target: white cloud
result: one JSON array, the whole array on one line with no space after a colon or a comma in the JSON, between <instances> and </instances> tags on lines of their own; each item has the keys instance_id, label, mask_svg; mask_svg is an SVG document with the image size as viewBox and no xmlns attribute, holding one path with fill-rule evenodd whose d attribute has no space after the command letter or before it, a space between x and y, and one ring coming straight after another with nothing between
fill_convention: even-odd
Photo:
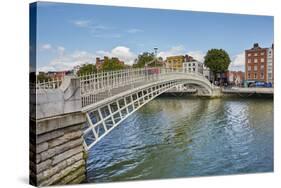
<instances>
[{"instance_id":1,"label":"white cloud","mask_svg":"<svg viewBox=\"0 0 281 188\"><path fill-rule=\"evenodd\" d=\"M57 46L57 47L50 45L52 44L46 43L48 44L44 44L40 46L39 50L42 51L47 51L52 53L56 53L60 56L62 56L64 54L65 50L66 49L62 46Z\"/></svg>"},{"instance_id":2,"label":"white cloud","mask_svg":"<svg viewBox=\"0 0 281 188\"><path fill-rule=\"evenodd\" d=\"M100 57L103 58L103 56L116 57L125 62L125 64L133 64L135 57L136 59L136 54L135 54L128 48L124 46L118 46L109 51L98 51L94 53L92 53L85 51L76 51L70 54L66 54L65 52L65 48L63 47L58 47L58 48L61 52L58 57L50 61L48 65L39 68L39 71L45 71L43 72L52 71L58 71L69 70L73 69L74 66L83 64L87 63L91 63L95 64L96 60L96 57Z\"/></svg>"},{"instance_id":3,"label":"white cloud","mask_svg":"<svg viewBox=\"0 0 281 188\"><path fill-rule=\"evenodd\" d=\"M104 30L108 30L109 28L109 27L102 25L92 25L91 28L93 32Z\"/></svg>"},{"instance_id":4,"label":"white cloud","mask_svg":"<svg viewBox=\"0 0 281 188\"><path fill-rule=\"evenodd\" d=\"M70 54L64 54L50 61L51 62L47 65L39 68L40 71L58 71L69 70L73 69L74 66L87 63L95 63L95 55L84 51L75 51L74 53Z\"/></svg>"},{"instance_id":5,"label":"white cloud","mask_svg":"<svg viewBox=\"0 0 281 188\"><path fill-rule=\"evenodd\" d=\"M108 51L102 50L97 51L92 53L85 51L76 51L72 53L66 53L65 47L59 46L56 49L57 53L57 57L50 61L48 65L39 68L40 71L54 71L71 70L74 66L87 63L91 63L95 64L97 56L103 58L103 56L116 57L123 61L127 64L132 65L137 57L137 54L131 51L131 49L125 46L118 46ZM173 47L166 51L162 51L157 54L165 59L167 56L180 55L188 54L196 59L203 62L204 58L204 53L200 51L191 51L189 52L185 50L184 46L180 45Z\"/></svg>"},{"instance_id":6,"label":"white cloud","mask_svg":"<svg viewBox=\"0 0 281 188\"><path fill-rule=\"evenodd\" d=\"M127 30L128 33L133 34L141 32L143 32L143 30L135 28L130 28L132 29Z\"/></svg>"},{"instance_id":7,"label":"white cloud","mask_svg":"<svg viewBox=\"0 0 281 188\"><path fill-rule=\"evenodd\" d=\"M179 46L175 46L166 51L162 51L158 53L158 56L160 56L164 58L165 60L166 58L166 57L170 56L183 55L187 54L191 56L195 59L202 62L204 61L204 58L205 54L201 51L187 51L183 45L177 45Z\"/></svg>"},{"instance_id":8,"label":"white cloud","mask_svg":"<svg viewBox=\"0 0 281 188\"><path fill-rule=\"evenodd\" d=\"M94 37L99 38L119 38L122 36L119 34L108 34L102 33L104 34L97 34L93 35Z\"/></svg>"},{"instance_id":9,"label":"white cloud","mask_svg":"<svg viewBox=\"0 0 281 188\"><path fill-rule=\"evenodd\" d=\"M92 32L95 33L100 33L102 31L111 29L109 27L102 25L93 23L91 20L75 20L71 22L77 27L90 29L89 30Z\"/></svg>"},{"instance_id":10,"label":"white cloud","mask_svg":"<svg viewBox=\"0 0 281 188\"><path fill-rule=\"evenodd\" d=\"M165 59L166 59L166 57L170 56L181 55L185 53L185 49L184 46L180 45L176 46L175 46L166 51L160 51L157 56L159 56Z\"/></svg>"},{"instance_id":11,"label":"white cloud","mask_svg":"<svg viewBox=\"0 0 281 188\"><path fill-rule=\"evenodd\" d=\"M52 45L50 44L45 44L41 45L40 49L43 50L48 50L52 49Z\"/></svg>"},{"instance_id":12,"label":"white cloud","mask_svg":"<svg viewBox=\"0 0 281 188\"><path fill-rule=\"evenodd\" d=\"M91 22L90 20L75 20L73 21L72 21L74 25L78 27L82 27L87 28L85 27L90 27L92 23Z\"/></svg>"},{"instance_id":13,"label":"white cloud","mask_svg":"<svg viewBox=\"0 0 281 188\"><path fill-rule=\"evenodd\" d=\"M57 49L58 53L60 56L64 55L65 49L64 47L60 46L58 46Z\"/></svg>"},{"instance_id":14,"label":"white cloud","mask_svg":"<svg viewBox=\"0 0 281 188\"><path fill-rule=\"evenodd\" d=\"M196 60L201 61L199 62L204 62L204 59L205 53L204 53L201 51L190 51L186 53L191 56Z\"/></svg>"},{"instance_id":15,"label":"white cloud","mask_svg":"<svg viewBox=\"0 0 281 188\"><path fill-rule=\"evenodd\" d=\"M93 37L98 38L108 39L115 38L121 38L122 36L118 31L114 29L114 27L109 26L96 23L91 20L74 20L70 22L76 27L81 28L88 30L91 33ZM130 32L139 32L142 30L135 29L134 30L130 30Z\"/></svg>"},{"instance_id":16,"label":"white cloud","mask_svg":"<svg viewBox=\"0 0 281 188\"><path fill-rule=\"evenodd\" d=\"M97 55L103 56L116 57L125 62L125 64L129 64L131 65L133 64L136 57L137 57L135 53L131 52L131 51L128 47L122 46L118 46L114 48L109 52L107 51L96 51Z\"/></svg>"},{"instance_id":17,"label":"white cloud","mask_svg":"<svg viewBox=\"0 0 281 188\"><path fill-rule=\"evenodd\" d=\"M240 71L244 71L245 67L245 52L243 52L235 56L234 57L231 63L230 62L229 70Z\"/></svg>"}]
</instances>

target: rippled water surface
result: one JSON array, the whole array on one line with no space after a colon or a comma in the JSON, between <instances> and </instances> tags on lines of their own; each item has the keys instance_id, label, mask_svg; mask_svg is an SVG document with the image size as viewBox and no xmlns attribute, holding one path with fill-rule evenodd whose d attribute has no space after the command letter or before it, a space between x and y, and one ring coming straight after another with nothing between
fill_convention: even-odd
<instances>
[{"instance_id":1,"label":"rippled water surface","mask_svg":"<svg viewBox=\"0 0 281 188\"><path fill-rule=\"evenodd\" d=\"M273 171L273 99L215 99L183 98L159 98L150 102L132 115L106 136L95 146L89 152L89 156L87 168L88 182L102 182L128 180L183 177L213 175L244 173L265 172Z\"/></svg>"}]
</instances>

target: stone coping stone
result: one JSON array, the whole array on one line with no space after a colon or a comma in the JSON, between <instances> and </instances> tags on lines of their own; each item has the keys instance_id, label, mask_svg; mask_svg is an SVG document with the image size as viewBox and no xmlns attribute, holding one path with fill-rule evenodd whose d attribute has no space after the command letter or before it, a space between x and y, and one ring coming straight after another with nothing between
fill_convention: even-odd
<instances>
[{"instance_id":1,"label":"stone coping stone","mask_svg":"<svg viewBox=\"0 0 281 188\"><path fill-rule=\"evenodd\" d=\"M63 128L80 124L83 124L86 120L85 114L81 112L76 112L74 113L70 113L68 114L51 117L38 120L36 124L36 135L38 135L56 130Z\"/></svg>"}]
</instances>

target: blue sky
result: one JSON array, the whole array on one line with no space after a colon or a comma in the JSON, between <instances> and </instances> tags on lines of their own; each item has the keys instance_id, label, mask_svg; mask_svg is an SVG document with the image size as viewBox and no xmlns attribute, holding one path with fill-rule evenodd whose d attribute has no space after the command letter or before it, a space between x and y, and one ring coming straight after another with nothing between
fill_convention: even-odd
<instances>
[{"instance_id":1,"label":"blue sky","mask_svg":"<svg viewBox=\"0 0 281 188\"><path fill-rule=\"evenodd\" d=\"M244 50L252 47L253 43L257 42L263 47L269 47L273 42L273 17L269 16L259 16L232 14L213 13L186 11L134 8L90 5L55 3L46 3L38 2L37 23L37 67L41 70L45 71L50 70L60 70L69 69L78 64L87 62L94 63L96 57L105 55L118 57L127 63L132 64L137 55L145 51L153 51L153 47L158 47L160 56L165 57L171 55L189 54L202 61L205 54L210 48L223 48L228 52L232 60L231 69L236 70L243 70Z\"/></svg>"}]
</instances>

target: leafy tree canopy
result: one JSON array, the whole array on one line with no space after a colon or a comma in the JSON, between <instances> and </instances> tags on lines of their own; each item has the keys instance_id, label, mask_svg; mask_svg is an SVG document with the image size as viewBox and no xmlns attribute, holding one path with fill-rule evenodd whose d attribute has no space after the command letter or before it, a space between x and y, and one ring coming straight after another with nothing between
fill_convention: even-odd
<instances>
[{"instance_id":1,"label":"leafy tree canopy","mask_svg":"<svg viewBox=\"0 0 281 188\"><path fill-rule=\"evenodd\" d=\"M102 70L105 71L112 71L122 69L126 67L122 64L116 59L112 58L113 59L106 59L102 65Z\"/></svg>"},{"instance_id":2,"label":"leafy tree canopy","mask_svg":"<svg viewBox=\"0 0 281 188\"><path fill-rule=\"evenodd\" d=\"M210 70L214 72L215 73L221 73L227 71L230 63L230 59L228 54L225 50L221 49L212 49L208 51L205 57L205 61L204 62L206 66L210 68Z\"/></svg>"},{"instance_id":3,"label":"leafy tree canopy","mask_svg":"<svg viewBox=\"0 0 281 188\"><path fill-rule=\"evenodd\" d=\"M78 72L78 75L83 75L97 72L96 67L94 64L85 64L81 66Z\"/></svg>"},{"instance_id":4,"label":"leafy tree canopy","mask_svg":"<svg viewBox=\"0 0 281 188\"><path fill-rule=\"evenodd\" d=\"M43 73L39 73L37 76L37 81L41 82L50 80L50 77Z\"/></svg>"},{"instance_id":5,"label":"leafy tree canopy","mask_svg":"<svg viewBox=\"0 0 281 188\"><path fill-rule=\"evenodd\" d=\"M145 64L151 62L154 58L154 53L146 52L143 53L137 56L139 57L135 60L135 64L132 66L135 68L141 68L145 67Z\"/></svg>"}]
</instances>

